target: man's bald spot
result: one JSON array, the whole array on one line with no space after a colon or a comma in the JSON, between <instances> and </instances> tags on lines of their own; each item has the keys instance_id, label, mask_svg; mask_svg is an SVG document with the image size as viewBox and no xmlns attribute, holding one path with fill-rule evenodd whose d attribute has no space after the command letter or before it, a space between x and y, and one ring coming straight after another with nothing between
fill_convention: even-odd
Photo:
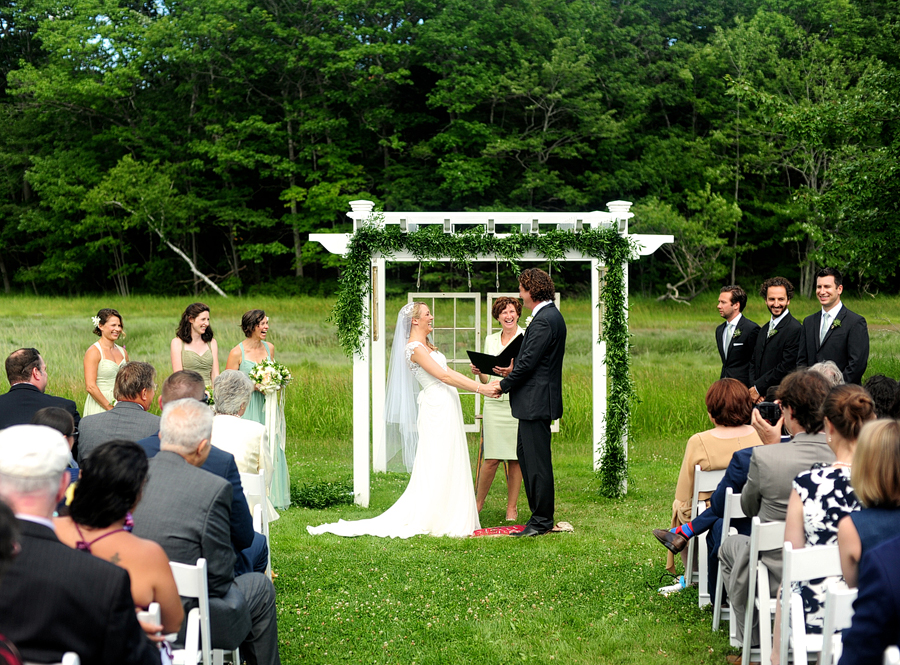
<instances>
[{"instance_id":1,"label":"man's bald spot","mask_svg":"<svg viewBox=\"0 0 900 665\"><path fill-rule=\"evenodd\" d=\"M205 396L205 386L202 378L199 373L189 370L181 370L170 375L164 382L160 399L163 406L176 400L189 398L202 401Z\"/></svg>"}]
</instances>

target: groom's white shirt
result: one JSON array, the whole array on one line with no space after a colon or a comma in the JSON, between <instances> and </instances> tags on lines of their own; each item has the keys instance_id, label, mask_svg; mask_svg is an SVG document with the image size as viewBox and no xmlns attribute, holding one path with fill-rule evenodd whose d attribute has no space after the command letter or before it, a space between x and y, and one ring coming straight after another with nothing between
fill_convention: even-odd
<instances>
[{"instance_id":1,"label":"groom's white shirt","mask_svg":"<svg viewBox=\"0 0 900 665\"><path fill-rule=\"evenodd\" d=\"M550 300L546 300L548 301L543 301L536 305L532 311L532 312L531 316L534 317L544 306L549 305L552 301Z\"/></svg>"}]
</instances>

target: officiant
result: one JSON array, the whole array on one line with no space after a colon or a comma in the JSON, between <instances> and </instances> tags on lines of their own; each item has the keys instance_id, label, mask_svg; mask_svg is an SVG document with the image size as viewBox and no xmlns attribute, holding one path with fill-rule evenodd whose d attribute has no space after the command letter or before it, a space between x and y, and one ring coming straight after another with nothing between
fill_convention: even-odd
<instances>
[{"instance_id":1,"label":"officiant","mask_svg":"<svg viewBox=\"0 0 900 665\"><path fill-rule=\"evenodd\" d=\"M485 399L483 407L482 444L479 459L483 458L477 475L476 500L477 510L481 511L501 461L506 469L508 493L507 499L506 520L513 523L517 518L517 502L522 483L522 474L517 458L517 439L518 421L511 415L509 394L501 394L499 399ZM495 356L501 354L512 341L524 333L524 329L518 326L522 305L517 299L504 296L495 300L492 307L492 316L501 326L501 330L486 337L482 353ZM483 383L498 382L502 377L484 374L473 364L471 370Z\"/></svg>"}]
</instances>

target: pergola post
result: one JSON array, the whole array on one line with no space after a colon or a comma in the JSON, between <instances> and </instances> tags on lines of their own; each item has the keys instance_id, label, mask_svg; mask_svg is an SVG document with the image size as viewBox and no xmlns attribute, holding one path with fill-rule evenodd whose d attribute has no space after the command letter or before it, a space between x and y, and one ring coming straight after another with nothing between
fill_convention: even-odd
<instances>
[{"instance_id":1,"label":"pergola post","mask_svg":"<svg viewBox=\"0 0 900 665\"><path fill-rule=\"evenodd\" d=\"M593 341L592 346L592 419L593 467L595 471L600 468L603 449L602 445L605 432L605 408L607 400L607 374L605 361L606 353L606 341ZM596 259L591 259L591 303L592 307L591 328L592 340L599 340L602 324L600 295L601 291L601 263Z\"/></svg>"},{"instance_id":2,"label":"pergola post","mask_svg":"<svg viewBox=\"0 0 900 665\"><path fill-rule=\"evenodd\" d=\"M386 263L384 257L372 260L372 308L373 318L371 323L372 335L372 370L371 374L372 388L373 466L374 472L387 472L385 409L386 361L386 336L387 322L385 318L385 301Z\"/></svg>"}]
</instances>

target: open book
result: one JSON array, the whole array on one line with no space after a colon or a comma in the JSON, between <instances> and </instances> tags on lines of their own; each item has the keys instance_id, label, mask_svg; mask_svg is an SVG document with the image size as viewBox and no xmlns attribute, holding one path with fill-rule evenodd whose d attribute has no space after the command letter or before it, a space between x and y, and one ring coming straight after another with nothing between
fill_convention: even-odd
<instances>
[{"instance_id":1,"label":"open book","mask_svg":"<svg viewBox=\"0 0 900 665\"><path fill-rule=\"evenodd\" d=\"M494 367L508 367L519 352L524 336L525 335L517 335L506 347L500 354L496 356L467 350L470 361L484 374L498 376L493 370Z\"/></svg>"}]
</instances>

